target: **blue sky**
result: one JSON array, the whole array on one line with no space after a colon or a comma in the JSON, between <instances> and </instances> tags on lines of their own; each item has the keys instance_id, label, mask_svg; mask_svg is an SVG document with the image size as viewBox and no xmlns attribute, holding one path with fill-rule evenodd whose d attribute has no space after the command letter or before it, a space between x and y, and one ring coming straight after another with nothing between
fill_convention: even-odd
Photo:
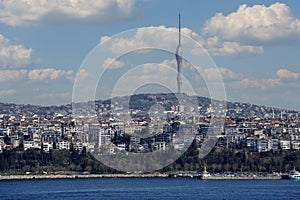
<instances>
[{"instance_id":1,"label":"blue sky","mask_svg":"<svg viewBox=\"0 0 300 200\"><path fill-rule=\"evenodd\" d=\"M40 104L45 105L70 103L72 99L72 90L76 75L83 61L92 49L99 44L100 39L105 37L112 38L116 34L132 29L138 28L144 30L138 41L130 42L145 42L151 33L156 40L150 41L155 45L167 45L168 39L163 37L163 32L152 33L153 30L176 30L179 10L182 16L183 33L189 36L201 44L208 52L219 69L224 81L227 99L231 101L246 102L263 105L294 109L300 109L299 101L300 77L299 59L300 53L300 1L243 1L235 0L231 1L163 0L165 1L153 0L136 1L132 0L116 1L73 1L69 0L61 1L35 1L5 0L0 2L0 102L7 102ZM209 79L214 71L204 67L202 74ZM88 79L91 74L87 71L81 70L81 77ZM174 59L169 61L163 60L164 64L174 65ZM119 69L125 66L120 61L115 63ZM183 48L187 56L187 51L183 43ZM208 92L198 93L207 96ZM131 36L136 39L136 35ZM116 74L121 71L116 70Z\"/></svg>"}]
</instances>

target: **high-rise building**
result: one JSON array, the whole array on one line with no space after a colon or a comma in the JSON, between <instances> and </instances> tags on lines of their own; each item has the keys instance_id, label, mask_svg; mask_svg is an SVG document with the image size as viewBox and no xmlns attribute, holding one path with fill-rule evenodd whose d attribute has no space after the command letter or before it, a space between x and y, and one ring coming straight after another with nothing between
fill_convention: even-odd
<instances>
[{"instance_id":1,"label":"high-rise building","mask_svg":"<svg viewBox=\"0 0 300 200\"><path fill-rule=\"evenodd\" d=\"M176 56L177 66L177 83L178 93L180 94L182 91L182 54L181 37L181 17L179 13L179 41L176 51L175 58Z\"/></svg>"}]
</instances>

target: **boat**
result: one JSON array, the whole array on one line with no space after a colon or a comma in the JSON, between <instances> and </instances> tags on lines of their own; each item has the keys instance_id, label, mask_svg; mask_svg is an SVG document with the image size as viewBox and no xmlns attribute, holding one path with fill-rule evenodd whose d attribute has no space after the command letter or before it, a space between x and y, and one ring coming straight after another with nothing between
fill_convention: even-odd
<instances>
[{"instance_id":1,"label":"boat","mask_svg":"<svg viewBox=\"0 0 300 200\"><path fill-rule=\"evenodd\" d=\"M300 172L295 169L295 166L294 169L290 171L289 175L289 179L294 180L300 180Z\"/></svg>"}]
</instances>

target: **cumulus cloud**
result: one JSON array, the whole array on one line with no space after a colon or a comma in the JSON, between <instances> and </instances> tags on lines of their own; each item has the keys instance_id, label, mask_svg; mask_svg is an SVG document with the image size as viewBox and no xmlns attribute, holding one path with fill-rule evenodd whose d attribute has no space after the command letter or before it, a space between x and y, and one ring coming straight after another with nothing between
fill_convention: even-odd
<instances>
[{"instance_id":1,"label":"cumulus cloud","mask_svg":"<svg viewBox=\"0 0 300 200\"><path fill-rule=\"evenodd\" d=\"M204 70L203 75L204 76L208 79L213 80L219 80L218 78L221 74L222 79L225 80L237 80L242 78L243 76L242 74L234 72L227 68L222 67L218 68L208 68Z\"/></svg>"},{"instance_id":2,"label":"cumulus cloud","mask_svg":"<svg viewBox=\"0 0 300 200\"><path fill-rule=\"evenodd\" d=\"M134 0L99 0L95 1L77 0L52 1L46 0L6 0L0 2L0 22L13 26L55 24L70 23L74 22L79 23L102 24L133 17L135 2Z\"/></svg>"},{"instance_id":3,"label":"cumulus cloud","mask_svg":"<svg viewBox=\"0 0 300 200\"><path fill-rule=\"evenodd\" d=\"M257 79L253 79L246 77L239 80L234 81L225 83L227 91L229 91L232 89L239 91L240 91L241 95L245 93L245 89L256 89L259 91L265 90L264 91L284 85L282 81L280 79L276 78ZM289 87L287 86L286 86L287 88ZM253 92L252 95L254 95Z\"/></svg>"},{"instance_id":4,"label":"cumulus cloud","mask_svg":"<svg viewBox=\"0 0 300 200\"><path fill-rule=\"evenodd\" d=\"M16 94L16 90L12 89L8 89L10 90L0 90L0 96L12 96Z\"/></svg>"},{"instance_id":5,"label":"cumulus cloud","mask_svg":"<svg viewBox=\"0 0 300 200\"><path fill-rule=\"evenodd\" d=\"M286 88L282 90L288 90L292 88L296 87L300 84L297 81L299 80L300 74L298 73L292 72L286 69L280 69L276 71L276 76L278 77L270 78L258 79L254 79L248 78L244 76L241 76L241 78L231 82L227 82L227 86L230 88L238 89L255 88L263 90L267 90L272 88L281 87ZM290 80L291 81L286 81L286 80ZM223 76L222 72L221 73Z\"/></svg>"},{"instance_id":6,"label":"cumulus cloud","mask_svg":"<svg viewBox=\"0 0 300 200\"><path fill-rule=\"evenodd\" d=\"M169 75L175 72L173 71L177 72L177 63L175 59L169 60L170 59L166 59L159 63L151 63L143 64L142 67L143 74L148 75L157 76L158 73L164 75L164 77L167 76L171 76ZM172 76L171 77L172 79Z\"/></svg>"},{"instance_id":7,"label":"cumulus cloud","mask_svg":"<svg viewBox=\"0 0 300 200\"><path fill-rule=\"evenodd\" d=\"M81 69L77 72L76 77L78 79L79 79L83 80L89 77L90 75L86 69Z\"/></svg>"},{"instance_id":8,"label":"cumulus cloud","mask_svg":"<svg viewBox=\"0 0 300 200\"><path fill-rule=\"evenodd\" d=\"M31 56L32 50L31 48L27 48L22 45L17 45L12 43L11 41L0 34L0 68L5 68L3 69L10 68L19 68L29 64L32 63Z\"/></svg>"},{"instance_id":9,"label":"cumulus cloud","mask_svg":"<svg viewBox=\"0 0 300 200\"><path fill-rule=\"evenodd\" d=\"M100 38L100 43L108 49L113 53L117 53L121 54L126 53L131 49L145 49L148 47L155 47L159 49L175 49L178 42L178 29L161 25L162 26L154 26L139 28L131 35L124 34L124 37L120 36L113 38L115 37L104 36ZM193 54L200 55L206 54L206 51L213 55L228 56L232 56L254 54L258 54L263 53L263 47L261 46L241 45L236 42L225 41L221 40L217 37L211 37L205 38L188 28L182 28L181 31L183 36L182 41L184 53L191 51ZM198 43L192 45L189 39L191 38ZM106 46L109 44L111 46Z\"/></svg>"},{"instance_id":10,"label":"cumulus cloud","mask_svg":"<svg viewBox=\"0 0 300 200\"><path fill-rule=\"evenodd\" d=\"M178 28L168 28L162 25L156 27L154 26L139 28L132 34L129 37L125 32L124 37L117 37L115 38L107 36L100 37L100 44L110 39L111 41L111 47L107 47L114 53L126 53L130 49L134 49L150 47L156 46L155 47L164 49L168 47L176 45L178 34ZM191 30L187 28L183 28L182 33L190 37L197 34Z\"/></svg>"},{"instance_id":11,"label":"cumulus cloud","mask_svg":"<svg viewBox=\"0 0 300 200\"><path fill-rule=\"evenodd\" d=\"M232 84L233 88L245 89L246 88L259 88L260 86L260 82L257 80L252 79L248 78L244 78L244 79L234 82L234 84Z\"/></svg>"},{"instance_id":12,"label":"cumulus cloud","mask_svg":"<svg viewBox=\"0 0 300 200\"><path fill-rule=\"evenodd\" d=\"M28 72L28 79L31 80L36 81L53 80L60 79L58 78L64 77L71 80L73 76L73 70L59 70L51 68L47 68L45 69L35 69Z\"/></svg>"},{"instance_id":13,"label":"cumulus cloud","mask_svg":"<svg viewBox=\"0 0 300 200\"><path fill-rule=\"evenodd\" d=\"M26 77L27 71L28 70L0 70L0 82L15 81L20 79Z\"/></svg>"},{"instance_id":14,"label":"cumulus cloud","mask_svg":"<svg viewBox=\"0 0 300 200\"><path fill-rule=\"evenodd\" d=\"M49 80L53 81L58 79L60 78L64 78L68 80L73 80L74 77L73 70L59 70L51 68L47 68L45 69L39 69L27 70L23 69L15 70L0 70L0 82L16 81L22 79L26 79L34 81L42 81ZM79 73L82 78L86 78L89 74L84 70L83 70Z\"/></svg>"},{"instance_id":15,"label":"cumulus cloud","mask_svg":"<svg viewBox=\"0 0 300 200\"><path fill-rule=\"evenodd\" d=\"M283 84L280 79L274 78L267 78L269 79L265 79L261 80L260 87L260 88L264 90L264 89L273 88L279 86L281 86Z\"/></svg>"},{"instance_id":16,"label":"cumulus cloud","mask_svg":"<svg viewBox=\"0 0 300 200\"><path fill-rule=\"evenodd\" d=\"M143 67L143 74L147 75L152 74L152 76L155 76L157 73L162 74L166 76L172 72L170 71L174 71L174 67L173 69L170 65L167 65L163 63L167 61L163 61L163 62L159 64L155 64L149 63L150 64L145 64L141 67Z\"/></svg>"},{"instance_id":17,"label":"cumulus cloud","mask_svg":"<svg viewBox=\"0 0 300 200\"><path fill-rule=\"evenodd\" d=\"M251 7L246 5L241 5L236 12L233 12L227 15L223 15L221 12L217 14L206 22L202 30L203 34L216 36L223 39L232 40L245 43L262 43L286 40L300 40L300 19L294 18L290 9L286 4L282 3L275 3L269 6L261 5L255 5Z\"/></svg>"},{"instance_id":18,"label":"cumulus cloud","mask_svg":"<svg viewBox=\"0 0 300 200\"><path fill-rule=\"evenodd\" d=\"M211 46L210 42L207 46L208 47L208 51L211 55L215 55L224 56L229 55L234 56L239 55L256 54L260 54L264 52L264 50L262 46L241 45L239 43L235 42L223 42L220 46L218 45L217 47Z\"/></svg>"},{"instance_id":19,"label":"cumulus cloud","mask_svg":"<svg viewBox=\"0 0 300 200\"><path fill-rule=\"evenodd\" d=\"M297 101L299 98L297 92L300 88L299 79L295 79L293 75L289 75L284 78L278 76L278 71L282 73L282 70L278 70L274 76L269 78L256 79L245 76L241 79L232 81L227 80L223 81L225 82L226 95L230 101L244 101L256 104L269 105L271 104L287 108L289 107L295 109L299 108Z\"/></svg>"},{"instance_id":20,"label":"cumulus cloud","mask_svg":"<svg viewBox=\"0 0 300 200\"><path fill-rule=\"evenodd\" d=\"M292 72L286 69L279 69L276 73L277 76L282 79L298 79L300 77L300 73L298 73Z\"/></svg>"},{"instance_id":21,"label":"cumulus cloud","mask_svg":"<svg viewBox=\"0 0 300 200\"><path fill-rule=\"evenodd\" d=\"M255 79L248 77L244 74L240 73L224 67L219 67L221 68L208 68L204 69L201 73L201 75L211 82L209 83L215 83L212 81L221 79L219 78L221 77L224 82L225 85L227 90L241 90L241 95L244 91L244 89L251 88L261 89L263 90L271 88L282 85L282 83L281 79L274 77L276 78Z\"/></svg>"},{"instance_id":22,"label":"cumulus cloud","mask_svg":"<svg viewBox=\"0 0 300 200\"><path fill-rule=\"evenodd\" d=\"M162 65L166 65L172 67L173 68L177 67L177 61L174 59L170 60L166 59L161 62Z\"/></svg>"},{"instance_id":23,"label":"cumulus cloud","mask_svg":"<svg viewBox=\"0 0 300 200\"><path fill-rule=\"evenodd\" d=\"M112 69L116 69L120 68L124 66L124 62L123 62L119 60L114 59L109 57L109 58L106 59L103 64L102 67Z\"/></svg>"}]
</instances>

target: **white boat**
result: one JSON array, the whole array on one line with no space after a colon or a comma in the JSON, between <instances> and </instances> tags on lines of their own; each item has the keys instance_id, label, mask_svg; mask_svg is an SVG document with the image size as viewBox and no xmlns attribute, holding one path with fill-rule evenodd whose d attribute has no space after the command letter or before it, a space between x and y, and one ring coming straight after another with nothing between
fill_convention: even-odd
<instances>
[{"instance_id":1,"label":"white boat","mask_svg":"<svg viewBox=\"0 0 300 200\"><path fill-rule=\"evenodd\" d=\"M294 169L290 171L289 175L289 179L294 180L300 180L300 172L295 169L295 166Z\"/></svg>"}]
</instances>

